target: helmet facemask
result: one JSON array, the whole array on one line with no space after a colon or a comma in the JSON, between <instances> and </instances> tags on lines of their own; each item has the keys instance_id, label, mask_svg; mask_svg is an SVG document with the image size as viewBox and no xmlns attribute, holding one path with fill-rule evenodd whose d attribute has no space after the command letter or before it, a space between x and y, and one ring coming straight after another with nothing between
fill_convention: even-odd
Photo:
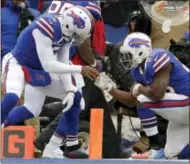
<instances>
[{"instance_id":1,"label":"helmet facemask","mask_svg":"<svg viewBox=\"0 0 190 164\"><path fill-rule=\"evenodd\" d=\"M134 68L139 66L139 65L143 63L144 60L148 57L149 53L147 50L147 48L143 48L143 47L139 50L140 49L136 50L135 51L134 55L133 53L132 64L133 62L132 67L134 67Z\"/></svg>"},{"instance_id":2,"label":"helmet facemask","mask_svg":"<svg viewBox=\"0 0 190 164\"><path fill-rule=\"evenodd\" d=\"M131 67L135 68L137 67L145 61L150 54L152 50L151 40L150 39L146 34L138 32L134 32L127 36L123 43L123 44L120 48L120 53L124 54L125 56L125 61L129 61L127 62L131 64ZM123 58L122 60L124 60Z\"/></svg>"},{"instance_id":3,"label":"helmet facemask","mask_svg":"<svg viewBox=\"0 0 190 164\"><path fill-rule=\"evenodd\" d=\"M132 59L132 54L129 52L125 52L127 53L120 53L119 56L119 63L117 64L120 64L123 68L125 71L129 71L132 67L133 64Z\"/></svg>"},{"instance_id":4,"label":"helmet facemask","mask_svg":"<svg viewBox=\"0 0 190 164\"><path fill-rule=\"evenodd\" d=\"M130 70L131 68L135 68L139 66L141 64L146 60L150 53L147 48L145 48L141 47L143 48L139 49L134 48L133 51L133 52L126 51L125 53L121 53L121 55L120 62L123 67L126 71Z\"/></svg>"}]
</instances>

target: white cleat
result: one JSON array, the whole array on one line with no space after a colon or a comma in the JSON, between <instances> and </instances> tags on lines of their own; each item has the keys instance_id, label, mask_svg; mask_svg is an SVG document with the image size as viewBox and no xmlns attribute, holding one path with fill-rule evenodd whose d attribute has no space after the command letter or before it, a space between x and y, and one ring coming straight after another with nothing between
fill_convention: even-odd
<instances>
[{"instance_id":1,"label":"white cleat","mask_svg":"<svg viewBox=\"0 0 190 164\"><path fill-rule=\"evenodd\" d=\"M164 154L164 149L162 148L158 150L154 150L152 149L147 152L141 154L133 153L132 155L132 159L166 159L165 155Z\"/></svg>"},{"instance_id":2,"label":"white cleat","mask_svg":"<svg viewBox=\"0 0 190 164\"><path fill-rule=\"evenodd\" d=\"M42 157L43 158L58 159L64 159L63 151L59 148L55 149L51 148L53 147L46 146L43 152Z\"/></svg>"},{"instance_id":3,"label":"white cleat","mask_svg":"<svg viewBox=\"0 0 190 164\"><path fill-rule=\"evenodd\" d=\"M164 149L162 148L158 150L152 150L154 149L149 150L148 155L149 153L149 159L166 159L164 152Z\"/></svg>"}]
</instances>

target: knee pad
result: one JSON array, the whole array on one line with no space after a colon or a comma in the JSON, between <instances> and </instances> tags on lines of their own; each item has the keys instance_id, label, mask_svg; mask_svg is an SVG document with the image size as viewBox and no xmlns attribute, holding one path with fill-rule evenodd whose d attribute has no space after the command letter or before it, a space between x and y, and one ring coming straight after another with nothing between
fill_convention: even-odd
<instances>
[{"instance_id":1,"label":"knee pad","mask_svg":"<svg viewBox=\"0 0 190 164\"><path fill-rule=\"evenodd\" d=\"M15 104L16 105L19 100L20 97L16 94L14 93L6 93L3 98L2 101L3 102L4 101L8 101L6 102L10 105L11 104Z\"/></svg>"},{"instance_id":2,"label":"knee pad","mask_svg":"<svg viewBox=\"0 0 190 164\"><path fill-rule=\"evenodd\" d=\"M40 108L34 104L34 106L28 105L29 104L24 104L24 105L28 110L28 111L34 115L34 117L35 117L39 116L40 112L41 114L42 108Z\"/></svg>"},{"instance_id":3,"label":"knee pad","mask_svg":"<svg viewBox=\"0 0 190 164\"><path fill-rule=\"evenodd\" d=\"M32 118L35 116L24 106L18 106L14 108L13 109L9 114L6 121L6 126L14 125L16 124Z\"/></svg>"},{"instance_id":4,"label":"knee pad","mask_svg":"<svg viewBox=\"0 0 190 164\"><path fill-rule=\"evenodd\" d=\"M12 93L7 93L3 98L3 100L1 102L1 122L4 122L5 121L7 117L9 112L14 108L19 100L19 98L16 94Z\"/></svg>"}]
</instances>

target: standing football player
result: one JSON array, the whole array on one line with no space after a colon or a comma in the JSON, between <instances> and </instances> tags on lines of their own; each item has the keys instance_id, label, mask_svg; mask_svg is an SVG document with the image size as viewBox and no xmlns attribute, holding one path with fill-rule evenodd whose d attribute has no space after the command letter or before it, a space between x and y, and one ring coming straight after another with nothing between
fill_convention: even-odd
<instances>
[{"instance_id":1,"label":"standing football player","mask_svg":"<svg viewBox=\"0 0 190 164\"><path fill-rule=\"evenodd\" d=\"M7 126L15 124L24 120L32 118L38 115L41 111L45 96L55 97L63 100L63 104L65 105L64 112L67 112L62 116L70 115L70 119L67 123L69 128L75 131L76 125L80 119L75 117L76 112L80 112L80 105L81 95L73 85L71 79L71 73L80 73L90 78L96 78L99 73L96 69L88 66L79 66L69 65L69 49L72 44L79 44L89 37L93 26L93 18L89 11L82 7L77 6L67 9L62 15L46 14L42 15L42 16L26 28L21 34L18 39L17 44L11 53L7 54L3 60L3 67L4 81L6 88L6 93L1 103L1 108L2 122ZM63 134L66 130L62 128L62 125L66 123L61 120L56 131L57 136L53 139L56 143L54 148L59 147L61 143L65 141L65 139L59 136L64 136L67 134ZM25 101L24 105L13 108L17 103L20 97L25 86ZM73 133L71 137L76 138L78 135ZM54 150L53 148L51 153L54 154Z\"/></svg>"},{"instance_id":2,"label":"standing football player","mask_svg":"<svg viewBox=\"0 0 190 164\"><path fill-rule=\"evenodd\" d=\"M184 159L190 157L189 132L190 97L190 76L189 69L185 66L169 51L157 48L156 49L152 49L151 41L149 37L142 33L134 33L127 36L120 49L120 52L123 56L120 61L123 69L130 70L134 79L136 82L131 89L131 92L127 92L121 91L115 88L111 79L104 73L100 74L99 79L98 77L94 84L102 90L106 90L121 102L127 105L137 105L137 111L145 132L149 139L150 143L150 149L159 151L164 148L166 158L175 158ZM165 146L159 137L157 125L157 119L156 114L161 116L169 121L167 132L167 139Z\"/></svg>"},{"instance_id":3,"label":"standing football player","mask_svg":"<svg viewBox=\"0 0 190 164\"><path fill-rule=\"evenodd\" d=\"M97 31L96 27L97 21L101 19L101 10L99 5L97 1L92 1L94 2L88 1L52 1L50 6L46 11L47 13L58 14L63 14L66 10L72 6L79 5L84 7L91 13L94 18L95 22L95 24L92 31L92 35L90 38L86 39L84 43L82 45L78 46L73 46L71 50L71 52L75 51L78 53L71 53L70 55L70 59L74 59L75 60L70 60L75 62L75 64L79 64L84 65L84 61L87 63L93 67L97 68L100 72L99 66L101 66L94 57L94 55L91 46L92 48L92 43L94 36L94 32ZM71 130L71 127L66 128L67 124L64 124L62 128L66 129L65 134L68 136L61 136L65 138L64 146L64 156L68 158L88 158L88 149L84 150L81 146L78 141L78 136L73 137L73 130ZM52 157L52 153L48 150L52 150L52 143L54 140L56 133L52 136L48 136L51 138L47 138L47 141L50 141L46 146L43 152L43 157ZM86 78L84 81L82 76L75 76L73 73L73 76L75 79L76 86L80 86L81 88L85 85L86 81ZM69 115L65 115L64 119L65 119L66 122L70 120ZM101 30L98 30L98 34L97 33L96 37L101 36ZM76 111L75 115L77 118L77 113L79 118L80 118L80 113ZM78 127L76 126L74 131L78 132ZM55 124L58 124L58 119L55 120L57 120ZM47 128L47 134L49 130L49 128ZM70 129L69 132L67 129ZM79 56L78 54L80 54L80 58ZM85 108L85 104L84 102L84 106ZM43 137L43 133L41 136ZM80 149L77 148L81 147ZM81 59L85 60L83 61ZM82 94L82 89L81 92ZM60 116L62 115L61 113ZM62 120L63 122L63 117Z\"/></svg>"}]
</instances>

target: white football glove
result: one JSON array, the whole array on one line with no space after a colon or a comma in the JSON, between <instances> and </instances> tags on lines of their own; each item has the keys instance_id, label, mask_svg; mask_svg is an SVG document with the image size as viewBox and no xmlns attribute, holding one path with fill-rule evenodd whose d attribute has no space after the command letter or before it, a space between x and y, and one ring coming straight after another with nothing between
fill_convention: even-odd
<instances>
[{"instance_id":1,"label":"white football glove","mask_svg":"<svg viewBox=\"0 0 190 164\"><path fill-rule=\"evenodd\" d=\"M75 93L71 91L67 92L67 93L62 103L64 106L65 104L65 108L61 111L64 113L68 111L69 111L73 104L74 100Z\"/></svg>"},{"instance_id":2,"label":"white football glove","mask_svg":"<svg viewBox=\"0 0 190 164\"><path fill-rule=\"evenodd\" d=\"M83 97L81 99L80 106L81 110L84 110L85 108L85 101Z\"/></svg>"},{"instance_id":3,"label":"white football glove","mask_svg":"<svg viewBox=\"0 0 190 164\"><path fill-rule=\"evenodd\" d=\"M139 91L139 87L142 86L140 83L137 83L133 84L133 85L130 90L131 90L131 94L135 97L136 97L140 94Z\"/></svg>"},{"instance_id":4,"label":"white football glove","mask_svg":"<svg viewBox=\"0 0 190 164\"><path fill-rule=\"evenodd\" d=\"M110 92L112 88L115 88L116 86L116 85L111 79L108 75L105 74L105 72L102 72L95 81L94 84L96 86L103 91L105 91Z\"/></svg>"},{"instance_id":5,"label":"white football glove","mask_svg":"<svg viewBox=\"0 0 190 164\"><path fill-rule=\"evenodd\" d=\"M110 102L113 98L113 96L108 92L104 90L103 92L106 102Z\"/></svg>"}]
</instances>

